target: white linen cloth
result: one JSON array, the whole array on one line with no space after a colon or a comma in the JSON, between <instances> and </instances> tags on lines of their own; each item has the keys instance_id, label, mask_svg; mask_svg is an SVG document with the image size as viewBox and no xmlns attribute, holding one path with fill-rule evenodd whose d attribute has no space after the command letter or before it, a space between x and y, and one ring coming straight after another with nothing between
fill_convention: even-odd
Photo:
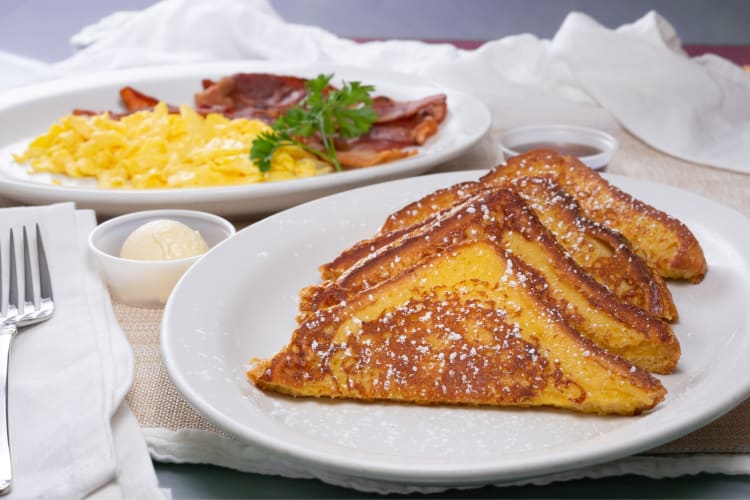
<instances>
[{"instance_id":1,"label":"white linen cloth","mask_svg":"<svg viewBox=\"0 0 750 500\"><path fill-rule=\"evenodd\" d=\"M123 400L134 377L132 351L114 316L108 294L88 258L87 239L96 222L93 211L76 210L72 202L40 207L16 207L0 209L0 226L3 260L7 271L9 251L8 240L9 229L14 228L16 246L20 249L21 228L24 224L33 229L34 222L40 225L50 269L56 312L50 320L20 330L11 347L9 378L9 420L14 479L10 498L161 498L152 464L137 422Z\"/></svg>"},{"instance_id":2,"label":"white linen cloth","mask_svg":"<svg viewBox=\"0 0 750 500\"><path fill-rule=\"evenodd\" d=\"M685 160L748 174L750 169L750 76L741 68L714 55L689 59L681 50L679 38L670 24L655 12L615 30L605 28L586 15L571 12L551 41L524 34L487 42L476 50L461 50L450 45L403 41L356 43L315 27L290 24L279 17L265 0L165 0L139 12L120 12L84 29L72 39L81 51L51 68L58 75L96 70L205 61L258 59L310 63L321 62L406 72L431 78L447 86L478 96L491 108L496 130L520 124L561 122L593 126L609 130L622 126L656 149Z\"/></svg>"},{"instance_id":3,"label":"white linen cloth","mask_svg":"<svg viewBox=\"0 0 750 500\"><path fill-rule=\"evenodd\" d=\"M303 466L270 456L265 452L245 443L217 435L210 431L191 430L175 431L164 429L143 429L153 458L160 461L180 463L208 463L247 472L295 478L318 479L327 483L356 490L384 494L438 493L449 488L439 486L425 486L352 477L308 466ZM681 456L634 456L594 466L534 478L495 484L493 486L547 485L555 482L582 479L595 479L626 475L638 475L650 478L671 478L702 473L735 474L750 474L750 455L695 454ZM478 487L470 486L465 489Z\"/></svg>"}]
</instances>

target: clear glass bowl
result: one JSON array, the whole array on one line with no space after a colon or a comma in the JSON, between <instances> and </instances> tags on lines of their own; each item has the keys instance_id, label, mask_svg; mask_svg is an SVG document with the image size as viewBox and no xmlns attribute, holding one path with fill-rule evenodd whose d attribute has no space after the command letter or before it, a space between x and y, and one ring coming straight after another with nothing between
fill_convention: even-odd
<instances>
[{"instance_id":1,"label":"clear glass bowl","mask_svg":"<svg viewBox=\"0 0 750 500\"><path fill-rule=\"evenodd\" d=\"M502 134L500 138L500 147L506 159L531 150L539 148L553 149L563 154L576 156L585 164L596 170L606 168L618 147L618 142L614 137L607 133L598 129L568 125L530 125L511 129Z\"/></svg>"}]
</instances>

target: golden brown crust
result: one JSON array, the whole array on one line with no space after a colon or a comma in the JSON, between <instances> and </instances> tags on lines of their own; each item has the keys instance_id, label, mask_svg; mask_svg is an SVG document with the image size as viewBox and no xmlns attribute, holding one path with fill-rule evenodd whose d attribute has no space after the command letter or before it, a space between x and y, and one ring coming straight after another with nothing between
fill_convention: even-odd
<instances>
[{"instance_id":1,"label":"golden brown crust","mask_svg":"<svg viewBox=\"0 0 750 500\"><path fill-rule=\"evenodd\" d=\"M660 373L670 373L674 368L680 356L679 344L668 325L638 308L623 302L609 290L597 282L565 253L552 235L539 221L534 213L515 192L504 188L495 188L478 193L432 219L430 223L418 225L397 239L373 252L340 275L336 281L309 288L301 296L301 317L330 306L384 281L459 242L480 238L492 239L541 273L550 286L543 294L558 308L568 324L601 345L645 368Z\"/></svg>"},{"instance_id":2,"label":"golden brown crust","mask_svg":"<svg viewBox=\"0 0 750 500\"><path fill-rule=\"evenodd\" d=\"M632 247L629 241L611 228L586 218L578 202L561 187L555 180L548 177L521 177L508 179L505 186L514 190L531 206L544 225L552 232L562 246L579 265L623 300L671 323L678 319L678 312L665 282ZM344 252L326 268L337 272L327 272L323 279L332 279L378 248L393 241L401 235L412 225L423 224L433 216L489 187L479 182L466 182L435 191L395 212L389 216L377 235Z\"/></svg>"},{"instance_id":3,"label":"golden brown crust","mask_svg":"<svg viewBox=\"0 0 750 500\"><path fill-rule=\"evenodd\" d=\"M332 261L319 266L320 275L323 280L334 280L347 269L353 266L359 261L377 250L377 249L394 241L411 229L407 227L395 230L384 234L380 234L372 238L359 241L352 246L346 249Z\"/></svg>"},{"instance_id":4,"label":"golden brown crust","mask_svg":"<svg viewBox=\"0 0 750 500\"><path fill-rule=\"evenodd\" d=\"M473 180L437 190L416 201L409 204L388 216L376 235L379 236L404 230L416 224L422 223L427 219L451 207L455 204L473 195L484 187L479 183Z\"/></svg>"},{"instance_id":5,"label":"golden brown crust","mask_svg":"<svg viewBox=\"0 0 750 500\"><path fill-rule=\"evenodd\" d=\"M488 184L502 184L513 178L533 176L551 177L576 199L590 219L608 226L624 235L632 244L634 249L663 277L700 282L706 273L706 261L698 241L689 229L677 219L635 198L612 185L598 173L587 167L574 157L561 155L551 150L536 150L510 158L505 166L498 166L479 181Z\"/></svg>"},{"instance_id":6,"label":"golden brown crust","mask_svg":"<svg viewBox=\"0 0 750 500\"><path fill-rule=\"evenodd\" d=\"M333 260L320 266L319 271L323 280L334 280L342 273L353 266L360 260L402 236L408 231L413 230L415 225L423 225L429 223L431 218L437 217L441 212L451 208L452 206L475 192L479 186L474 182L467 182L436 191L422 199L408 205L388 217L385 223L373 237L361 241L346 249Z\"/></svg>"},{"instance_id":7,"label":"golden brown crust","mask_svg":"<svg viewBox=\"0 0 750 500\"><path fill-rule=\"evenodd\" d=\"M401 401L422 404L448 404L513 406L551 406L589 413L633 415L649 410L664 399L665 389L647 372L602 349L567 326L555 309L548 308L530 288L543 282L520 261L489 240L475 240L450 247L402 273L343 302L312 315L295 330L290 344L270 360L257 361L247 374L260 388L301 396Z\"/></svg>"},{"instance_id":8,"label":"golden brown crust","mask_svg":"<svg viewBox=\"0 0 750 500\"><path fill-rule=\"evenodd\" d=\"M633 249L629 241L619 233L606 226L587 219L577 201L552 179L540 177L523 177L509 181L508 186L521 195L570 256L597 280L625 301L643 309L653 315L671 322L678 320L678 312L666 283Z\"/></svg>"}]
</instances>

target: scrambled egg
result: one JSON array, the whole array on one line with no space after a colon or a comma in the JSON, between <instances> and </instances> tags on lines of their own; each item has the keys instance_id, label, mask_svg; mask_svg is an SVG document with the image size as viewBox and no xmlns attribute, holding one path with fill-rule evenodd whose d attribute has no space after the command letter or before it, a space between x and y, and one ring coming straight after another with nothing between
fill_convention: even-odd
<instances>
[{"instance_id":1,"label":"scrambled egg","mask_svg":"<svg viewBox=\"0 0 750 500\"><path fill-rule=\"evenodd\" d=\"M270 127L259 120L230 119L218 114L200 115L188 106L180 106L180 114L168 113L165 103L160 103L152 110L135 112L116 120L105 114L90 116L69 115L52 125L47 133L36 138L21 155L13 155L16 162L28 164L31 172L61 174L75 178L94 177L101 188L133 188L140 189L221 186L265 182L312 176L331 171L331 167L298 147L281 147L272 156L270 171L263 173L249 157L250 146L255 137Z\"/></svg>"}]
</instances>

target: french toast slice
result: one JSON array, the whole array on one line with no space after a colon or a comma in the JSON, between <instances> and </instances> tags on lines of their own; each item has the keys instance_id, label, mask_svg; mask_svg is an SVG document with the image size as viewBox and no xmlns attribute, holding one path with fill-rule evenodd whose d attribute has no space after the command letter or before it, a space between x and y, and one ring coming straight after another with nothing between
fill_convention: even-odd
<instances>
[{"instance_id":1,"label":"french toast slice","mask_svg":"<svg viewBox=\"0 0 750 500\"><path fill-rule=\"evenodd\" d=\"M414 228L408 226L385 233L376 235L372 238L364 239L344 250L336 257L332 261L322 264L318 268L322 280L335 280L344 272L355 265L359 261L366 258L371 254L384 246L391 244ZM430 223L430 217L426 218L418 223L422 225Z\"/></svg>"},{"instance_id":2,"label":"french toast slice","mask_svg":"<svg viewBox=\"0 0 750 500\"><path fill-rule=\"evenodd\" d=\"M624 301L594 279L568 256L519 195L508 188L496 188L482 191L444 212L428 223L418 224L401 236L368 255L333 281L307 287L300 292L300 321L319 311L338 303L348 301L351 297L395 276L449 246L463 241L486 238L496 242L542 275L548 284L544 294L551 305L558 308L566 322L591 340L641 367L657 373L669 373L674 370L680 355L679 343L667 323Z\"/></svg>"},{"instance_id":3,"label":"french toast slice","mask_svg":"<svg viewBox=\"0 0 750 500\"><path fill-rule=\"evenodd\" d=\"M329 308L319 310L296 328L288 345L270 359L252 361L246 376L261 389L302 397L344 398L368 401L383 400L427 405L444 404L510 406L549 406L587 413L636 415L650 409L663 400L666 390L650 373L601 348L569 327L561 318L558 311L540 300L537 290L546 284L521 261L490 240L479 239L448 247L398 275Z\"/></svg>"},{"instance_id":4,"label":"french toast slice","mask_svg":"<svg viewBox=\"0 0 750 500\"><path fill-rule=\"evenodd\" d=\"M621 234L608 227L592 221L584 216L581 207L573 197L552 179L539 177L524 177L509 181L507 185L520 194L569 255L598 281L607 287L623 300L639 307L651 314L670 322L678 320L678 312L670 291L663 279L634 251L630 242Z\"/></svg>"},{"instance_id":5,"label":"french toast slice","mask_svg":"<svg viewBox=\"0 0 750 500\"><path fill-rule=\"evenodd\" d=\"M375 235L378 236L400 231L421 223L437 214L470 197L475 195L480 191L489 187L475 181L467 181L436 190L390 214Z\"/></svg>"},{"instance_id":6,"label":"french toast slice","mask_svg":"<svg viewBox=\"0 0 750 500\"><path fill-rule=\"evenodd\" d=\"M691 231L679 220L635 198L612 185L598 173L582 163L575 157L561 155L552 150L534 150L523 154L509 158L505 166L498 166L480 179L483 184L503 184L514 178L534 176L551 177L576 199L588 218L612 228L624 235L632 244L634 249L664 278L682 279L698 283L706 274L706 260L699 243Z\"/></svg>"},{"instance_id":7,"label":"french toast slice","mask_svg":"<svg viewBox=\"0 0 750 500\"><path fill-rule=\"evenodd\" d=\"M441 189L434 192L423 199L412 203L388 217L384 225L373 238L361 240L345 250L331 261L318 267L322 280L335 280L340 274L383 246L391 243L419 225L428 224L442 212L449 209L457 203L477 193L481 186L474 182L467 182L453 186L449 189Z\"/></svg>"},{"instance_id":8,"label":"french toast slice","mask_svg":"<svg viewBox=\"0 0 750 500\"><path fill-rule=\"evenodd\" d=\"M666 283L646 262L640 255L636 254L628 240L608 227L586 218L577 202L552 179L544 177L523 177L509 180L505 185L518 193L529 204L541 221L552 233L568 254L600 283L607 287L623 300L669 322L678 320L678 312ZM334 260L320 267L322 278L334 279L346 269L376 250L378 246L390 243L415 225L424 223L436 214L490 187L475 181L462 183L436 191L389 215L374 239L361 241L343 252Z\"/></svg>"}]
</instances>

